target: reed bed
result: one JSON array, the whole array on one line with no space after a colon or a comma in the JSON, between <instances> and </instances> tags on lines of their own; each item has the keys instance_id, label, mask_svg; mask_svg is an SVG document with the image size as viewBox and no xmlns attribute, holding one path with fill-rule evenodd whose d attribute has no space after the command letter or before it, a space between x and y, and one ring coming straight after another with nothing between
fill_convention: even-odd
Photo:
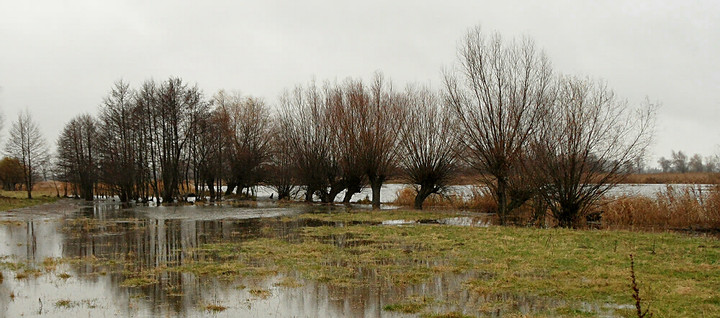
<instances>
[{"instance_id":1,"label":"reed bed","mask_svg":"<svg viewBox=\"0 0 720 318\"><path fill-rule=\"evenodd\" d=\"M609 229L670 230L720 231L720 185L708 187L699 185L689 186L667 185L665 189L650 196L642 195L626 195L607 197L588 211L588 222L580 227L590 226ZM495 212L497 207L495 200L486 188L475 187L469 195L453 194L434 194L427 198L423 208L467 210L490 213ZM531 200L513 212L510 218L515 225L534 225L544 227L556 225L548 211L543 212L545 205ZM398 191L395 205L412 207L416 191L408 186Z\"/></svg>"},{"instance_id":2,"label":"reed bed","mask_svg":"<svg viewBox=\"0 0 720 318\"><path fill-rule=\"evenodd\" d=\"M666 189L657 193L654 197L642 196L622 196L614 198L608 198L601 207L602 211L602 223L604 228L638 228L708 230L720 230L720 186L714 186L708 189L699 186L681 187L668 185Z\"/></svg>"}]
</instances>

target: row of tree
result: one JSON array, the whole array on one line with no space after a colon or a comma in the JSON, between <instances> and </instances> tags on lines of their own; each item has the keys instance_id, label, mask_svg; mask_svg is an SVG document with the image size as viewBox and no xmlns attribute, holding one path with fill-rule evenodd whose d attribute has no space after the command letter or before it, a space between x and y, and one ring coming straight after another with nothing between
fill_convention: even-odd
<instances>
[{"instance_id":1,"label":"row of tree","mask_svg":"<svg viewBox=\"0 0 720 318\"><path fill-rule=\"evenodd\" d=\"M642 156L652 136L654 108L651 104L635 109L613 95L604 83L584 78L554 74L548 58L528 39L504 42L498 34L487 36L477 27L468 32L458 50L459 63L444 74L444 89L439 92L415 85L398 92L378 73L369 84L354 78L343 82L301 85L282 94L275 113L260 99L219 92L207 100L199 89L173 77L163 82L147 81L134 90L125 82L117 82L103 103L99 116L81 115L68 122L58 141L58 166L63 180L76 184L83 198L92 199L95 184L107 185L122 200L158 198L170 203L183 193L208 191L211 199L221 198L220 185L227 185L226 193L250 193L259 184L272 185L283 199L303 188L308 202L316 195L323 202L332 202L344 190L344 202L368 185L372 190L372 205L379 208L381 187L391 176L400 175L417 188L416 207L421 208L425 197L443 190L464 166L474 168L496 199L501 222L515 209L532 199L545 204L564 227L576 223L589 206L619 181Z\"/></svg>"},{"instance_id":2,"label":"row of tree","mask_svg":"<svg viewBox=\"0 0 720 318\"><path fill-rule=\"evenodd\" d=\"M669 172L685 173L690 172L717 172L720 167L719 157L715 156L712 156L704 158L698 154L694 154L692 157L688 157L683 151L678 151L676 152L673 150L669 159L665 157L661 157L658 161L661 170L666 173Z\"/></svg>"}]
</instances>

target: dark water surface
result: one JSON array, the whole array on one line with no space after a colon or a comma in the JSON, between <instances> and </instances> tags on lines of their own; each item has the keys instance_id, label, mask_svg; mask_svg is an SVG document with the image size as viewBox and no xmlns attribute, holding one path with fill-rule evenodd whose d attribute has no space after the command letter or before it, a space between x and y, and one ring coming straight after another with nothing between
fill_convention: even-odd
<instances>
[{"instance_id":1,"label":"dark water surface","mask_svg":"<svg viewBox=\"0 0 720 318\"><path fill-rule=\"evenodd\" d=\"M271 205L245 208L224 206L140 207L125 209L111 202L99 202L94 204L66 209L61 213L31 209L0 214L0 259L3 278L0 284L0 317L198 317L205 316L228 317L411 317L415 315L386 311L382 307L412 297L432 297L436 302L429 308L438 312L456 311L476 315L483 304L490 301L508 303L511 310L529 314L562 305L562 301L512 295L482 296L468 291L462 284L483 274L479 273L438 274L422 284L398 287L389 282L355 287L338 287L302 278L296 271L274 275L228 280L163 270L158 276L158 282L145 287L125 287L121 285L131 273L165 267L170 268L197 261L200 256L191 251L205 243L236 242L261 237L273 237L296 241L300 227L321 225L307 221L280 217L306 212L313 207L280 207ZM486 221L469 218L439 220L448 226L487 226ZM92 265L92 259L119 259L114 270L104 270ZM600 314L613 311L602 306L586 305L588 311ZM360 271L370 280L381 279L369 271ZM208 311L208 304L226 307L221 311ZM12 264L26 264L28 270L14 269ZM281 283L289 277L298 284L290 286ZM346 244L345 238L333 238L335 244ZM58 258L84 260L55 263ZM26 278L16 276L23 272L29 272ZM499 310L490 316L502 315Z\"/></svg>"}]
</instances>

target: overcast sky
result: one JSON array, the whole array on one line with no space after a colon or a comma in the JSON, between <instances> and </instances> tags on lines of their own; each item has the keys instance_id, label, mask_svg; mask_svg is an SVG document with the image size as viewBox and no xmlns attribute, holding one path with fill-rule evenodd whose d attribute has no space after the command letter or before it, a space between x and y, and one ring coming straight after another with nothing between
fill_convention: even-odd
<instances>
[{"instance_id":1,"label":"overcast sky","mask_svg":"<svg viewBox=\"0 0 720 318\"><path fill-rule=\"evenodd\" d=\"M661 103L651 165L660 155L669 156L671 149L708 155L720 153L720 115L720 1L576 1L312 1L96 1L38 1L0 0L0 110L6 119L2 139L20 110L28 108L52 145L66 122L79 113L96 114L102 100L117 79L124 79L135 87L146 79L164 80L173 75L200 86L208 97L219 89L236 90L274 102L282 90L315 78L332 80L353 77L367 78L380 69L399 88L412 81L441 87L441 71L455 61L458 41L470 27L480 24L485 31L497 31L507 38L529 35L546 51L558 72L585 75L605 80L620 96L637 105L647 97Z\"/></svg>"}]
</instances>

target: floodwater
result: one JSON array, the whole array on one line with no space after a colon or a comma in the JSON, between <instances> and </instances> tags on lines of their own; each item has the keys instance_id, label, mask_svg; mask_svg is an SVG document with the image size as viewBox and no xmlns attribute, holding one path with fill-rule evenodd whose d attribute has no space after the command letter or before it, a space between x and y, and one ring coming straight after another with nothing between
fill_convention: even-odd
<instances>
[{"instance_id":1,"label":"floodwater","mask_svg":"<svg viewBox=\"0 0 720 318\"><path fill-rule=\"evenodd\" d=\"M609 190L607 194L612 196L629 195L640 195L654 197L657 193L667 191L668 184L621 184ZM411 185L391 183L389 184L384 184L381 189L381 202L386 203L394 202L397 197L399 191ZM471 197L474 191L478 191L479 187L476 185L454 185L448 187L445 191L445 193L467 198ZM272 196L277 199L277 194L272 188L261 186L257 188L256 195L258 199L268 199ZM371 189L366 187L359 193L352 195L351 202L372 198ZM697 189L705 190L715 186L708 184L675 184L671 186L680 189L690 187ZM342 202L346 191L341 191L336 198L336 202ZM302 191L297 196L298 198L302 197Z\"/></svg>"},{"instance_id":2,"label":"floodwater","mask_svg":"<svg viewBox=\"0 0 720 318\"><path fill-rule=\"evenodd\" d=\"M0 317L253 317L413 317L417 315L386 311L382 307L412 297L430 297L437 301L428 308L438 313L454 311L472 315L486 302L500 302L512 304L509 310L529 314L563 305L563 300L513 295L477 295L462 287L466 281L482 277L482 273L460 273L438 274L422 284L397 286L389 282L353 287L338 287L300 277L298 271L274 275L227 280L164 270L156 283L143 287L124 287L121 283L135 271L178 266L194 261L198 256L191 251L205 243L236 242L261 237L276 237L291 240L297 237L298 228L315 225L302 220L281 218L319 208L310 206L284 207L267 203L248 208L223 206L139 207L124 209L112 202L100 202L78 207L61 200L65 207L40 207L0 213L0 313ZM489 226L489 220L459 217L434 221L449 226ZM122 259L115 270L104 271L91 264L91 259ZM596 314L612 316L613 309L586 303L587 310ZM16 263L27 264L29 274L25 277L17 276L22 270L11 268ZM368 281L378 282L381 278L368 271L363 273ZM83 259L84 261L55 264L52 259ZM288 286L280 283L289 277L299 284ZM208 304L225 307L220 311L208 311ZM408 223L402 219L384 224L388 226ZM489 316L500 316L503 312L498 310Z\"/></svg>"}]
</instances>

